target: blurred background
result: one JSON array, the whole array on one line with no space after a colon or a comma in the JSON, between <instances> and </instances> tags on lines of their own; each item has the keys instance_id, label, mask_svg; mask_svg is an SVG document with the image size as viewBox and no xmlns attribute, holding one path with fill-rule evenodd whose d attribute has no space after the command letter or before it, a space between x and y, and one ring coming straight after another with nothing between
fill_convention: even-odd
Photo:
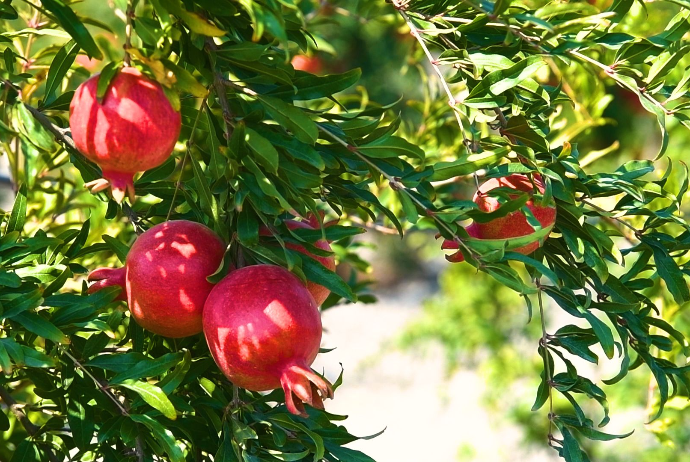
<instances>
[{"instance_id":1,"label":"blurred background","mask_svg":"<svg viewBox=\"0 0 690 462\"><path fill-rule=\"evenodd\" d=\"M431 231L410 230L404 241L385 227L371 230L354 244L362 249L363 261L355 266L362 281L373 281L371 289L378 302L335 306L324 310L324 347L336 349L319 357L315 366L333 380L344 366L344 384L326 408L332 413L349 415L347 428L359 437L386 431L375 438L353 444L380 462L559 461L546 442L547 426L546 409L531 413L542 367L536 350L541 331L538 317L528 322L528 312L523 299L487 276L475 273L469 265L447 263ZM315 40L308 50L291 50L300 57L293 64L311 72L324 74L362 68L362 80L350 97L387 105L402 115L401 133L425 148L430 161L452 158L458 146L457 125L451 116L446 124L425 126L425 114L449 110L417 43L389 5L382 0L307 1L299 2ZM654 158L660 143L655 117L645 112L635 97L596 74L576 73L565 67L558 76L547 69L539 78L542 83L555 85L567 80L567 91L576 104L560 108L552 124L552 143L576 142L589 172L613 170L624 160ZM645 425L657 403L647 368L639 368L614 387L607 387L612 415L609 433L636 432L632 438L611 442L586 443L592 461L690 462L690 428L686 414L687 396L671 399L661 420ZM112 58L121 55L122 7L118 1L86 0L74 8L106 22L113 32L94 31L100 46ZM642 37L659 31L679 9L670 4L647 3L647 12L637 5L620 30ZM672 160L683 159L690 140L688 129L669 119L671 137L668 152ZM616 375L618 362L603 360L597 368L576 361L577 368L596 381ZM438 186L438 193L470 199L475 190L473 179ZM664 300L664 317L672 317L686 334L690 333L688 312ZM546 306L547 328L551 331L568 322L559 307ZM6 209L14 196L7 183L0 181L2 206ZM80 63L96 71L105 64L79 56ZM7 167L0 158L1 176L7 176ZM85 204L97 206L95 200L84 195ZM591 0L604 9L606 0Z\"/></svg>"}]
</instances>

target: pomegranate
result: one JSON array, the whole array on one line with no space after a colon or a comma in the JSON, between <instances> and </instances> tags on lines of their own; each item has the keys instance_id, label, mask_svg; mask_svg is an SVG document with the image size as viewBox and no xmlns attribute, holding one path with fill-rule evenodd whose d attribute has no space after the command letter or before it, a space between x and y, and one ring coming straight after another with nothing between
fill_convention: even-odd
<instances>
[{"instance_id":1,"label":"pomegranate","mask_svg":"<svg viewBox=\"0 0 690 462\"><path fill-rule=\"evenodd\" d=\"M314 259L331 271L335 271L336 266L334 256L317 256L307 250L303 245L291 243L286 243L287 248L297 251ZM317 306L321 306L331 292L325 287L308 280L306 286L316 302ZM289 229L316 229L318 226L318 222L314 216L309 222L303 222L291 220L286 220L285 223ZM312 244L319 249L331 252L332 250L329 244L326 240L321 239ZM263 226L260 230L260 235L265 236L270 236L271 232ZM316 225L313 224L316 220Z\"/></svg>"},{"instance_id":2,"label":"pomegranate","mask_svg":"<svg viewBox=\"0 0 690 462\"><path fill-rule=\"evenodd\" d=\"M202 331L202 314L204 303L213 286L205 278L214 273L221 263L225 250L225 244L212 230L198 223L180 220L164 222L153 227L138 237L131 249L123 268L101 268L90 273L88 279L96 282L87 290L92 293L108 286L119 286L124 289L120 295L121 299L126 300L133 318L143 327L162 336L177 338L198 334Z\"/></svg>"},{"instance_id":3,"label":"pomegranate","mask_svg":"<svg viewBox=\"0 0 690 462\"><path fill-rule=\"evenodd\" d=\"M210 350L221 371L237 386L255 391L264 391L282 387L289 412L298 415L305 415L304 403L323 410L323 398L333 398L333 389L329 383L311 370L310 366L318 353L322 334L320 314L314 299L298 278L282 267L269 265L255 265L233 271L215 286L206 300L203 315L203 330Z\"/></svg>"},{"instance_id":4,"label":"pomegranate","mask_svg":"<svg viewBox=\"0 0 690 462\"><path fill-rule=\"evenodd\" d=\"M292 58L291 64L295 69L313 74L320 74L323 70L323 64L320 58L316 56L297 55Z\"/></svg>"},{"instance_id":5,"label":"pomegranate","mask_svg":"<svg viewBox=\"0 0 690 462\"><path fill-rule=\"evenodd\" d=\"M134 198L133 177L135 173L159 166L169 157L173 150L181 129L181 116L171 105L159 84L145 76L134 67L125 67L113 79L101 102L97 100L97 89L99 73L78 86L70 106L70 127L75 146L87 157L102 168L103 178L85 184L93 193L111 188L113 197L119 204L124 198L126 193L132 202Z\"/></svg>"},{"instance_id":6,"label":"pomegranate","mask_svg":"<svg viewBox=\"0 0 690 462\"><path fill-rule=\"evenodd\" d=\"M498 188L510 188L517 191L522 191L533 194L535 187L541 195L545 191L543 182L540 175L535 174L532 180L524 174L512 174L506 177L491 179L482 184L473 199L483 212L492 212L499 208L501 204L497 197L490 195L491 191ZM479 239L505 239L530 235L534 230L521 210L517 210L487 223L474 223L466 229L471 237ZM556 219L556 207L553 201L546 206L536 205L531 197L526 205L544 229L553 226ZM529 254L539 248L543 241L538 240L513 250L518 253ZM447 258L453 262L459 262L464 260L463 253L459 252ZM444 241L442 248L458 248L458 244L451 241Z\"/></svg>"}]
</instances>

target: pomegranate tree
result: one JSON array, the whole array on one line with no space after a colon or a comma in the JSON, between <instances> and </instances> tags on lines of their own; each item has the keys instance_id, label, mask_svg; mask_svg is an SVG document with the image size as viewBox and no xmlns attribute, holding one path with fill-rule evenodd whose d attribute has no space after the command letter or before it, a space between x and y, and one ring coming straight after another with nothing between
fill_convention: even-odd
<instances>
[{"instance_id":1,"label":"pomegranate tree","mask_svg":"<svg viewBox=\"0 0 690 462\"><path fill-rule=\"evenodd\" d=\"M213 286L206 278L215 272L222 260L225 249L224 243L212 230L198 223L182 220L164 222L153 227L138 237L127 256L124 268L101 268L90 273L88 280L96 281L89 289L90 294L107 286L119 286L123 288L120 298L128 302L132 317L143 327L157 334L173 338L179 338L200 333L202 329L202 314L204 303Z\"/></svg>"},{"instance_id":2,"label":"pomegranate tree","mask_svg":"<svg viewBox=\"0 0 690 462\"><path fill-rule=\"evenodd\" d=\"M322 330L320 315L314 299L298 278L282 267L267 265L254 265L233 271L215 286L206 300L203 315L203 330L210 350L221 371L237 386L255 391L264 391L282 387L285 393L287 408L291 413L305 415L304 403L323 410L323 398L333 398L333 389L329 383L311 370L310 366L319 352Z\"/></svg>"},{"instance_id":3,"label":"pomegranate tree","mask_svg":"<svg viewBox=\"0 0 690 462\"><path fill-rule=\"evenodd\" d=\"M96 98L100 74L93 76L78 87L70 105L70 127L75 146L88 158L101 167L104 178L85 184L93 193L111 188L113 198L119 203L127 195L133 202L134 193L133 174L159 166L169 157L173 150L181 129L181 116L171 105L160 84L146 77L135 67L125 67L112 80L102 99Z\"/></svg>"},{"instance_id":4,"label":"pomegranate tree","mask_svg":"<svg viewBox=\"0 0 690 462\"><path fill-rule=\"evenodd\" d=\"M499 188L507 188L533 195L535 191L542 195L545 191L544 185L540 175L536 174L531 178L523 174L512 174L505 177L490 179L482 184L474 196L473 200L483 212L492 213L502 205L498 197L490 192ZM529 223L525 214L522 210L517 210L485 223L476 222L465 228L471 238L493 240L516 238L530 235L534 233L534 229ZM525 205L539 222L542 227L550 229L554 225L556 218L556 209L553 199L546 205L537 204L531 196ZM513 250L519 253L527 255L539 248L548 235ZM448 257L449 262L464 262L464 257L460 251ZM441 247L445 249L458 249L457 242L445 240ZM514 199L518 196L510 194L509 199Z\"/></svg>"}]
</instances>

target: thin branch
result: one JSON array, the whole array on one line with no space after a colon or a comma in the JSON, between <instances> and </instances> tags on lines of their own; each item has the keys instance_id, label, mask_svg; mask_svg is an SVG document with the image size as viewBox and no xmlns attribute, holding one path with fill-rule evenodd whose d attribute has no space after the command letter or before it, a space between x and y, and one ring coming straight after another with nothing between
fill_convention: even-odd
<instances>
[{"instance_id":1,"label":"thin branch","mask_svg":"<svg viewBox=\"0 0 690 462\"><path fill-rule=\"evenodd\" d=\"M218 71L214 71L214 77L213 88L221 107L225 129L225 138L229 141L233 133L232 121L233 117L229 105L225 88L227 79L225 79L222 73ZM210 38L206 40L206 49L209 51L213 51L217 50L217 46L213 40Z\"/></svg>"},{"instance_id":2,"label":"thin branch","mask_svg":"<svg viewBox=\"0 0 690 462\"><path fill-rule=\"evenodd\" d=\"M131 47L132 24L135 16L135 0L128 0L126 12L125 39L124 49L125 53L124 60L124 66L131 66L131 57L129 51Z\"/></svg>"},{"instance_id":3,"label":"thin branch","mask_svg":"<svg viewBox=\"0 0 690 462\"><path fill-rule=\"evenodd\" d=\"M448 103L452 110L457 120L463 140L463 144L467 147L468 150L471 150L471 144L466 136L463 122L457 106L458 102L455 98L439 67L438 63L431 54L421 34L405 11L396 5L398 11L409 27L411 35L416 38L423 50L427 58L437 75L442 86L448 97Z\"/></svg>"},{"instance_id":4,"label":"thin branch","mask_svg":"<svg viewBox=\"0 0 690 462\"><path fill-rule=\"evenodd\" d=\"M541 285L539 279L535 279L535 284L538 289L538 301L540 313L542 336L540 342L544 352L545 375L545 379L548 389L549 412L548 416L549 424L548 438L550 442L553 437L553 420L554 416L553 403L553 372L550 367L549 356L547 345L547 340L549 336L546 330L546 326Z\"/></svg>"},{"instance_id":5,"label":"thin branch","mask_svg":"<svg viewBox=\"0 0 690 462\"><path fill-rule=\"evenodd\" d=\"M76 367L84 372L110 400L114 402L123 416L129 416L128 412L121 402L117 398L108 388L101 383L101 381L94 376L72 355L64 347L60 347L61 351L70 358Z\"/></svg>"},{"instance_id":6,"label":"thin branch","mask_svg":"<svg viewBox=\"0 0 690 462\"><path fill-rule=\"evenodd\" d=\"M3 386L0 386L0 397L6 404L15 417L21 424L24 428L29 436L33 437L40 429L40 427L32 423L19 404ZM52 448L47 448L46 452L50 461L53 462L59 462L56 456L53 452Z\"/></svg>"},{"instance_id":7,"label":"thin branch","mask_svg":"<svg viewBox=\"0 0 690 462\"><path fill-rule=\"evenodd\" d=\"M607 215L612 213L600 207L588 200L580 197L579 201L597 211L604 214L602 218L612 224L620 231L627 240L634 244L636 244L629 235L620 228L617 224L623 225L634 233L635 238L639 238L641 231L636 228L630 224L618 217L612 217Z\"/></svg>"},{"instance_id":8,"label":"thin branch","mask_svg":"<svg viewBox=\"0 0 690 462\"><path fill-rule=\"evenodd\" d=\"M387 179L392 189L399 191L405 194L421 209L425 212L425 215L431 218L435 221L452 236L454 241L476 259L478 255L475 251L468 247L465 243L448 224L439 218L436 213L428 208L415 196L409 192L399 180L382 170L374 163L360 152L356 146L350 144L331 132L320 124L317 124L319 130L335 141L343 146L381 174L385 178Z\"/></svg>"},{"instance_id":9,"label":"thin branch","mask_svg":"<svg viewBox=\"0 0 690 462\"><path fill-rule=\"evenodd\" d=\"M27 415L23 412L22 407L3 386L0 386L0 397L7 405L16 418L22 425L28 434L31 436L35 435L39 429L39 427L31 422Z\"/></svg>"},{"instance_id":10,"label":"thin branch","mask_svg":"<svg viewBox=\"0 0 690 462\"><path fill-rule=\"evenodd\" d=\"M182 177L188 157L191 155L191 148L193 144L193 138L199 121L208 97L207 94L202 101L186 144L186 151L181 164L180 173L176 185L169 210L166 219L168 221L173 211L177 195L182 183Z\"/></svg>"}]
</instances>

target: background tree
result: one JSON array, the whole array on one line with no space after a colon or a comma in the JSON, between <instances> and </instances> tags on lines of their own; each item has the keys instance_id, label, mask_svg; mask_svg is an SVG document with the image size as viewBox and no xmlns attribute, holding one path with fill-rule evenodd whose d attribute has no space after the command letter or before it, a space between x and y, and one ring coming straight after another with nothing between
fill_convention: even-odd
<instances>
[{"instance_id":1,"label":"background tree","mask_svg":"<svg viewBox=\"0 0 690 462\"><path fill-rule=\"evenodd\" d=\"M659 398L650 417L656 419L673 393L687 393L686 340L669 322L669 310L662 298L680 306L690 298L685 278L689 231L681 206L687 187L687 169L667 156L677 145L668 128L687 122L686 32L690 29L684 3L665 2L640 5L627 0L603 6L585 3L433 1L337 3L209 0L116 2L0 2L3 57L0 133L17 195L14 206L4 219L0 253L2 267L0 365L5 374L0 394L9 411L0 415L0 429L11 429L0 455L17 460L103 459L108 460L371 460L343 445L356 439L337 423L343 418L312 409L306 419L286 413L281 391L263 395L235 389L216 368L201 336L175 341L145 332L114 301L117 289L86 295L82 274L96 267L123 261L136 234L164 220L182 218L207 224L229 244L224 263L210 279L217 282L231 267L257 263L278 264L333 291L323 308L345 301L369 300L354 270L366 268L351 242L364 228L432 229L458 245L467 263L524 297L530 318L534 307L541 319L533 339L543 360L534 411L542 408L549 443L568 461L588 460L577 439L606 440L623 436L603 433L609 410L604 389L577 371L572 356L596 363L595 344L607 358L621 358L620 373L604 383L615 384L641 365L653 374ZM75 149L67 127L67 109L75 88L98 69L105 85L126 60L159 81L182 114L183 129L174 157L136 179L137 201L118 205L104 193L92 196L81 187L101 173ZM410 31L417 42L406 43L414 58L405 81L426 82L428 68L433 86L419 86L406 106L373 104L365 91L351 92L361 73L353 69L316 77L289 64L295 54L340 48L355 40L332 22L363 24L363 42L373 34L394 41ZM489 217L470 201L476 182L513 173L540 174L545 183L543 202L555 199L559 214L551 237L530 257L511 251L547 233L533 219L534 234L520 239L486 241L469 238L461 224L502 217L517 209L529 216L526 193L511 198ZM660 130L655 153L639 152L632 158L599 161L618 147L586 144L588 134L607 123L605 111L614 91L609 82L636 97L641 108L655 115ZM323 237L333 241L344 280L284 244L301 243L319 255L312 243ZM368 73L364 81L386 98L397 93L396 54L379 66L381 54L370 60L387 80ZM289 229L284 220L321 212L340 223L312 233ZM546 331L545 298L553 299L569 319L555 332ZM601 411L583 405L587 398L601 405ZM270 229L272 237L260 237L260 226ZM649 7L653 21L639 22Z\"/></svg>"}]
</instances>

